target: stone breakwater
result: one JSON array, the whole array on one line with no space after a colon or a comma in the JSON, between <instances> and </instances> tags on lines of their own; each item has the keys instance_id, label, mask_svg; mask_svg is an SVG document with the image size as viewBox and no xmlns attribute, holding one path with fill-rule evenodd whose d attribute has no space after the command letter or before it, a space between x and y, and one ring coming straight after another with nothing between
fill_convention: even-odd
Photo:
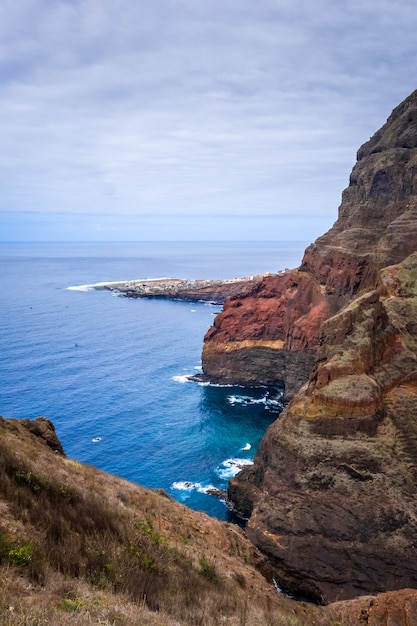
<instances>
[{"instance_id":1,"label":"stone breakwater","mask_svg":"<svg viewBox=\"0 0 417 626\"><path fill-rule=\"evenodd\" d=\"M191 301L201 301L212 302L216 304L223 304L227 298L249 291L262 277L261 275L220 280L200 279L190 280L186 279L168 278L137 280L115 283L106 283L94 286L95 289L114 291L125 297L138 298L149 298L172 299Z\"/></svg>"}]
</instances>

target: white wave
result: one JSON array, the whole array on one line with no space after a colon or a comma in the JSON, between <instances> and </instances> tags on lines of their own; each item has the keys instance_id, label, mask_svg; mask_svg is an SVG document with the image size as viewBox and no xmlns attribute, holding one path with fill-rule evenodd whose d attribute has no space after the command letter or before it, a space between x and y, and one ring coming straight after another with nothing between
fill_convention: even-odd
<instances>
[{"instance_id":1,"label":"white wave","mask_svg":"<svg viewBox=\"0 0 417 626\"><path fill-rule=\"evenodd\" d=\"M92 439L92 442L96 443L101 441L103 439L100 437L96 437Z\"/></svg>"},{"instance_id":2,"label":"white wave","mask_svg":"<svg viewBox=\"0 0 417 626\"><path fill-rule=\"evenodd\" d=\"M220 466L215 470L219 477L225 480L232 478L246 466L253 465L253 461L249 459L241 458L229 458L222 462Z\"/></svg>"},{"instance_id":3,"label":"white wave","mask_svg":"<svg viewBox=\"0 0 417 626\"><path fill-rule=\"evenodd\" d=\"M213 485L202 486L200 482L182 481L175 481L171 486L171 488L176 490L190 492L195 490L197 492L206 494L211 491L216 489Z\"/></svg>"},{"instance_id":4,"label":"white wave","mask_svg":"<svg viewBox=\"0 0 417 626\"><path fill-rule=\"evenodd\" d=\"M127 284L126 281L114 281L110 282L98 282L93 284L89 284L76 286L71 286L66 288L67 290L80 291L91 291L99 287L100 287L123 284Z\"/></svg>"},{"instance_id":5,"label":"white wave","mask_svg":"<svg viewBox=\"0 0 417 626\"><path fill-rule=\"evenodd\" d=\"M273 578L273 583L275 588L278 593L283 594L283 590L281 586L280 586L275 578Z\"/></svg>"},{"instance_id":6,"label":"white wave","mask_svg":"<svg viewBox=\"0 0 417 626\"><path fill-rule=\"evenodd\" d=\"M230 406L239 405L243 406L260 405L264 405L265 409L284 409L282 402L278 399L270 397L266 395L260 398L254 398L250 396L238 395L231 395L227 398Z\"/></svg>"},{"instance_id":7,"label":"white wave","mask_svg":"<svg viewBox=\"0 0 417 626\"><path fill-rule=\"evenodd\" d=\"M228 400L231 405L238 404L240 404L244 406L256 404L266 404L266 401L267 403L266 397L258 398L254 398L250 396L242 396L230 395L232 396L228 396Z\"/></svg>"},{"instance_id":8,"label":"white wave","mask_svg":"<svg viewBox=\"0 0 417 626\"><path fill-rule=\"evenodd\" d=\"M91 291L95 288L94 287L93 285L82 285L78 286L71 286L66 288L66 290L78 291L85 292Z\"/></svg>"},{"instance_id":9,"label":"white wave","mask_svg":"<svg viewBox=\"0 0 417 626\"><path fill-rule=\"evenodd\" d=\"M183 375L176 375L172 377L172 381L173 380L180 383L185 383L190 382L195 383L203 387L208 387L225 388L232 387L235 385L227 384L217 384L205 381L200 381L192 379L193 374L185 374ZM201 372L201 368L200 366L193 368Z\"/></svg>"},{"instance_id":10,"label":"white wave","mask_svg":"<svg viewBox=\"0 0 417 626\"><path fill-rule=\"evenodd\" d=\"M205 381L197 381L197 384L200 386L205 386L217 388L227 388L235 386L236 385L229 384L225 384L213 383Z\"/></svg>"},{"instance_id":11,"label":"white wave","mask_svg":"<svg viewBox=\"0 0 417 626\"><path fill-rule=\"evenodd\" d=\"M125 285L125 287L134 287L138 283L154 282L166 280L171 280L166 277L159 277L157 278L151 278L128 280L108 281L98 282L91 284L72 286L66 288L67 290L80 291L91 291L97 288L116 285Z\"/></svg>"},{"instance_id":12,"label":"white wave","mask_svg":"<svg viewBox=\"0 0 417 626\"><path fill-rule=\"evenodd\" d=\"M189 481L176 481L172 483L171 487L176 490L185 491L190 491L201 488L201 484Z\"/></svg>"},{"instance_id":13,"label":"white wave","mask_svg":"<svg viewBox=\"0 0 417 626\"><path fill-rule=\"evenodd\" d=\"M247 451L251 449L251 445L250 443L246 443L244 447L241 448L241 451Z\"/></svg>"},{"instance_id":14,"label":"white wave","mask_svg":"<svg viewBox=\"0 0 417 626\"><path fill-rule=\"evenodd\" d=\"M201 493L207 494L208 493L212 491L214 491L217 489L212 485L210 484L206 486L200 486L197 490Z\"/></svg>"},{"instance_id":15,"label":"white wave","mask_svg":"<svg viewBox=\"0 0 417 626\"><path fill-rule=\"evenodd\" d=\"M193 382L189 380L190 374L187 375L176 375L171 378L175 381L181 383Z\"/></svg>"}]
</instances>

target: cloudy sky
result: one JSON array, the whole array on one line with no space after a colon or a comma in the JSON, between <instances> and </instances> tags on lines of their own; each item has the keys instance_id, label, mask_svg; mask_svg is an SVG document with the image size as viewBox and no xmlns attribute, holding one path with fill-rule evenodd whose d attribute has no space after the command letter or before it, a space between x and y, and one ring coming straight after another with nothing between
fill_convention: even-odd
<instances>
[{"instance_id":1,"label":"cloudy sky","mask_svg":"<svg viewBox=\"0 0 417 626\"><path fill-rule=\"evenodd\" d=\"M414 0L215 0L1 0L0 9L0 240L162 240L166 239L311 240L329 228L336 219L342 190L346 187L357 149L383 124L393 108L417 87L417 10Z\"/></svg>"}]
</instances>

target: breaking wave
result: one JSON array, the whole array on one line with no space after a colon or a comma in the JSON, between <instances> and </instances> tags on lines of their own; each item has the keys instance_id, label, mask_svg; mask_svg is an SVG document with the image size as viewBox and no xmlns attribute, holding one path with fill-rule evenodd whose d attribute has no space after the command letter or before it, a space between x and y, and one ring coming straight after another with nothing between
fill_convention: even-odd
<instances>
[{"instance_id":1,"label":"breaking wave","mask_svg":"<svg viewBox=\"0 0 417 626\"><path fill-rule=\"evenodd\" d=\"M256 398L252 396L244 395L239 395L233 394L228 396L227 400L231 406L238 405L243 406L264 405L265 409L279 412L283 410L284 406L283 402L280 400L281 396L278 397L270 395L267 391L266 394L260 398Z\"/></svg>"},{"instance_id":2,"label":"breaking wave","mask_svg":"<svg viewBox=\"0 0 417 626\"><path fill-rule=\"evenodd\" d=\"M203 486L200 482L182 481L176 481L172 483L171 488L175 490L181 491L188 492L196 491L200 493L206 494L217 489L212 485Z\"/></svg>"},{"instance_id":3,"label":"breaking wave","mask_svg":"<svg viewBox=\"0 0 417 626\"><path fill-rule=\"evenodd\" d=\"M238 474L245 466L253 465L253 460L244 458L229 458L222 462L220 466L216 470L216 472L221 479L226 480L232 478Z\"/></svg>"}]
</instances>

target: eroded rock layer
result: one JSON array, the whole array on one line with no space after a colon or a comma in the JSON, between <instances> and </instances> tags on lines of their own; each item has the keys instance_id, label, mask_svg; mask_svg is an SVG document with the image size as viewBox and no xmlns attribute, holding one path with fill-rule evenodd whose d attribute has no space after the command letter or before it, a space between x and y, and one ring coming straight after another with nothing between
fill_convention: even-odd
<instances>
[{"instance_id":1,"label":"eroded rock layer","mask_svg":"<svg viewBox=\"0 0 417 626\"><path fill-rule=\"evenodd\" d=\"M387 122L358 152L358 160L351 174L349 187L344 191L338 219L332 228L307 249L299 269L266 277L245 294L231 298L205 337L202 358L203 370L210 379L247 384L285 382L286 398L291 398L308 379L319 343L321 323L340 310L361 292L377 288L380 282L379 271L382 267L399 262L417 249L417 91L394 110ZM297 353L303 350L304 358Z\"/></svg>"},{"instance_id":2,"label":"eroded rock layer","mask_svg":"<svg viewBox=\"0 0 417 626\"><path fill-rule=\"evenodd\" d=\"M252 467L244 470L229 484L229 499L236 510L249 519L247 532L254 543L269 555L281 583L324 602L417 585L417 112L417 91L393 111L386 124L360 150L334 226L306 250L300 269L271 279L244 297L229 302L205 340L206 369L212 371L216 347L229 341L246 341L248 362L250 341L258 337L282 342L269 357L267 378L283 379L293 399L285 411L266 433ZM234 364L229 359L226 379L235 377ZM297 359L304 364L296 373L288 367ZM259 383L265 374L258 371ZM264 293L269 292L269 308Z\"/></svg>"},{"instance_id":3,"label":"eroded rock layer","mask_svg":"<svg viewBox=\"0 0 417 626\"><path fill-rule=\"evenodd\" d=\"M215 318L214 324L205 337L202 359L204 372L212 379L241 384L274 384L285 381L287 396L293 394L307 378L315 359L321 325L331 314L330 304L319 283L311 273L296 270L264 277L248 293L228 299L221 314Z\"/></svg>"}]
</instances>

